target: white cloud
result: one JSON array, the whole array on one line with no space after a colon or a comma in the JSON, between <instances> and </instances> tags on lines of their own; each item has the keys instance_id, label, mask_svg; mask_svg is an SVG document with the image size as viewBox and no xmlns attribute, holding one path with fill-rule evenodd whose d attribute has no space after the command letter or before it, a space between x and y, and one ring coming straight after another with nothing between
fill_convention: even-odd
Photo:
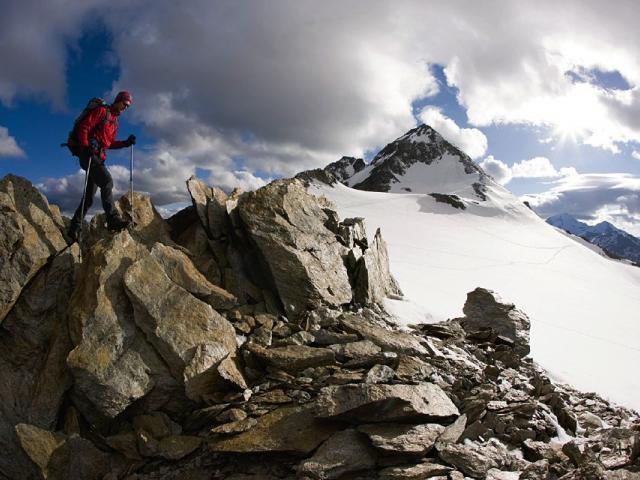
<instances>
[{"instance_id":1,"label":"white cloud","mask_svg":"<svg viewBox=\"0 0 640 480\"><path fill-rule=\"evenodd\" d=\"M479 164L482 169L487 173L493 177L496 181L502 185L507 184L513 177L511 169L507 164L495 158L491 155L489 155Z\"/></svg>"},{"instance_id":2,"label":"white cloud","mask_svg":"<svg viewBox=\"0 0 640 480\"><path fill-rule=\"evenodd\" d=\"M632 153L632 157L637 160L640 160L640 151L634 150Z\"/></svg>"},{"instance_id":3,"label":"white cloud","mask_svg":"<svg viewBox=\"0 0 640 480\"><path fill-rule=\"evenodd\" d=\"M0 157L25 157L25 153L18 145L14 137L10 136L7 128L0 126Z\"/></svg>"},{"instance_id":4,"label":"white cloud","mask_svg":"<svg viewBox=\"0 0 640 480\"><path fill-rule=\"evenodd\" d=\"M564 167L557 170L548 158L544 157L535 157L531 159L518 162L510 166L490 155L481 162L480 166L498 182L503 185L508 183L514 178L551 178L568 177L578 175L578 173L574 167Z\"/></svg>"},{"instance_id":5,"label":"white cloud","mask_svg":"<svg viewBox=\"0 0 640 480\"><path fill-rule=\"evenodd\" d=\"M556 170L556 169L548 158L544 157L535 157L529 160L525 160L515 163L511 168L512 176L515 178L551 178L569 176L578 174L574 167L566 167Z\"/></svg>"},{"instance_id":6,"label":"white cloud","mask_svg":"<svg viewBox=\"0 0 640 480\"><path fill-rule=\"evenodd\" d=\"M546 217L560 213L569 213L592 223L606 220L636 236L640 236L640 177L627 174L582 174L562 178L548 191L537 194L523 195L522 200L528 201L531 205L541 216Z\"/></svg>"},{"instance_id":7,"label":"white cloud","mask_svg":"<svg viewBox=\"0 0 640 480\"><path fill-rule=\"evenodd\" d=\"M419 115L420 120L436 130L448 141L455 145L463 151L473 158L477 158L485 154L487 147L487 138L480 130L473 128L460 128L454 121L443 114L440 108L431 106L423 108Z\"/></svg>"}]
</instances>

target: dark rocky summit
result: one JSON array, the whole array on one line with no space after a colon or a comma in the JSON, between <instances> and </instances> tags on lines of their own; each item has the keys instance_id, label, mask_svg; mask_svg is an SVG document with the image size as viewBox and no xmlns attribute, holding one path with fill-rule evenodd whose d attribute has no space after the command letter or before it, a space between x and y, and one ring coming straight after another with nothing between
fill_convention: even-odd
<instances>
[{"instance_id":1,"label":"dark rocky summit","mask_svg":"<svg viewBox=\"0 0 640 480\"><path fill-rule=\"evenodd\" d=\"M9 175L0 182L2 262L0 349L0 478L28 480L274 479L606 479L640 479L640 421L636 412L612 405L595 395L554 384L529 357L529 322L525 314L481 287L468 294L463 318L398 330L384 309L383 299L402 295L390 272L382 231L368 238L362 219L339 219L329 201L309 195L299 180L279 180L255 192L226 194L193 178L186 182L194 205L164 221L146 196L135 194L136 227L117 233L107 232L102 215L95 216L83 246L65 244L63 217L26 180ZM129 210L129 198L122 198L117 208Z\"/></svg>"},{"instance_id":2,"label":"dark rocky summit","mask_svg":"<svg viewBox=\"0 0 640 480\"><path fill-rule=\"evenodd\" d=\"M323 169L310 170L300 173L297 177L306 182L317 181L331 185L339 182L359 190L379 192L389 192L394 184L402 183L409 169L418 164L430 165L448 156L447 162L456 162L461 165L461 171L476 198L482 201L486 200L486 186L490 178L468 155L446 140L435 129L423 124L409 131L380 150L368 166L363 160L350 157L344 157L338 161L330 164ZM455 208L466 209L465 205L458 196L442 192L425 192L433 196L437 201L449 204ZM404 191L411 192L411 188L406 187Z\"/></svg>"}]
</instances>

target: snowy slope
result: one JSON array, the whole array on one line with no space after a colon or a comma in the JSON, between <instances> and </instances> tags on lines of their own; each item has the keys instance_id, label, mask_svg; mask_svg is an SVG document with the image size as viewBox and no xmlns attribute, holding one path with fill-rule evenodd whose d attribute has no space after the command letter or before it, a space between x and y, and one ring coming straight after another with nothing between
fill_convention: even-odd
<instances>
[{"instance_id":1,"label":"snowy slope","mask_svg":"<svg viewBox=\"0 0 640 480\"><path fill-rule=\"evenodd\" d=\"M479 286L492 289L527 313L531 320L531 355L556 378L583 390L594 391L611 400L640 410L640 377L635 370L640 363L640 269L607 259L562 234L539 218L502 187L489 180L486 187L487 201L465 198L466 210L456 209L425 194L373 192L353 189L339 183L334 185L312 184L310 192L324 195L335 202L341 217L365 217L370 236L379 226L388 245L392 272L406 295L405 301L388 301L388 308L396 313L401 323L436 321L461 315L466 293ZM441 194L460 190L460 177L447 177L449 171L435 169L428 180ZM407 176L399 179L400 184L415 181Z\"/></svg>"}]
</instances>

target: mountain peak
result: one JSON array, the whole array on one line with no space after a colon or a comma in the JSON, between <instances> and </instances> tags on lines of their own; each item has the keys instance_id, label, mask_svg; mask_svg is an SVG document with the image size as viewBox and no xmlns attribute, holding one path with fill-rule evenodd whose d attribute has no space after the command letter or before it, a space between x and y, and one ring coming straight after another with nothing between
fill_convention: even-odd
<instances>
[{"instance_id":1,"label":"mountain peak","mask_svg":"<svg viewBox=\"0 0 640 480\"><path fill-rule=\"evenodd\" d=\"M370 165L343 181L347 185L360 190L399 193L436 193L448 195L454 194L460 196L485 200L486 185L491 180L468 155L447 141L434 129L430 125L422 124L410 130L387 145L375 156Z\"/></svg>"},{"instance_id":2,"label":"mountain peak","mask_svg":"<svg viewBox=\"0 0 640 480\"><path fill-rule=\"evenodd\" d=\"M426 143L436 143L445 139L434 129L430 125L422 124L412 129L398 139L398 141L404 140L425 142Z\"/></svg>"}]
</instances>

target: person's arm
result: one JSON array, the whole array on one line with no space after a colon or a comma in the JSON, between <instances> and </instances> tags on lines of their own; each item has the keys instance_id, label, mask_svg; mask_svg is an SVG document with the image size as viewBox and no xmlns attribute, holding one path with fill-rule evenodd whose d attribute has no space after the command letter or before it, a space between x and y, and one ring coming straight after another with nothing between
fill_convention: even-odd
<instances>
[{"instance_id":1,"label":"person's arm","mask_svg":"<svg viewBox=\"0 0 640 480\"><path fill-rule=\"evenodd\" d=\"M79 125L77 130L78 134L78 141L81 147L85 148L89 146L89 140L88 136L90 131L98 125L106 116L107 112L105 107L98 107L93 110L83 119Z\"/></svg>"},{"instance_id":2,"label":"person's arm","mask_svg":"<svg viewBox=\"0 0 640 480\"><path fill-rule=\"evenodd\" d=\"M135 135L131 135L125 140L114 140L111 144L109 148L110 149L119 149L129 147L130 145L134 145L136 143L136 139Z\"/></svg>"}]
</instances>

